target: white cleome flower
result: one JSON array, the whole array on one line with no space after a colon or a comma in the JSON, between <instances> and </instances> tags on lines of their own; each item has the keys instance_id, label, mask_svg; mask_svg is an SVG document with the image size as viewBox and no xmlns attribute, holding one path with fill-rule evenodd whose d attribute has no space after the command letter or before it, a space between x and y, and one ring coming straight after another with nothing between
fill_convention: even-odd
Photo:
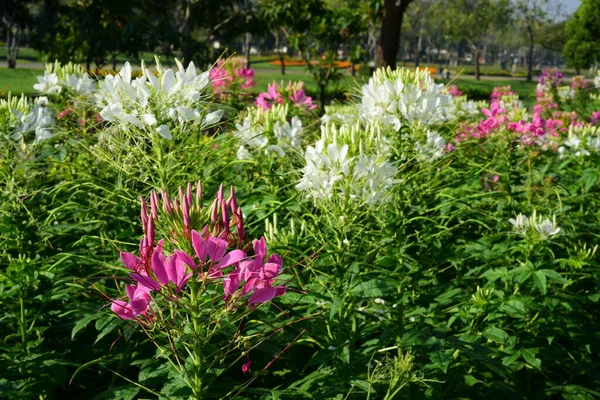
<instances>
[{"instance_id":1,"label":"white cleome flower","mask_svg":"<svg viewBox=\"0 0 600 400\"><path fill-rule=\"evenodd\" d=\"M402 125L406 122L410 124L417 122L427 125L440 124L446 120L444 106L452 101L451 96L442 92L443 84L436 84L426 71L411 71L399 69L392 72L390 68L378 70L370 80L368 84L363 86L361 103L359 109L361 117L370 122L379 122L386 127L391 127L394 131L399 131Z\"/></svg>"},{"instance_id":2,"label":"white cleome flower","mask_svg":"<svg viewBox=\"0 0 600 400\"><path fill-rule=\"evenodd\" d=\"M287 117L289 109L288 105L275 105L271 109L265 110L255 107L249 109L241 124L235 123L236 128L231 134L241 142L241 147L237 154L239 159L250 159L258 155L273 155L281 158L285 156L288 149L298 149L301 145L301 140L304 129L301 120L295 116L289 122Z\"/></svg>"},{"instance_id":3,"label":"white cleome flower","mask_svg":"<svg viewBox=\"0 0 600 400\"><path fill-rule=\"evenodd\" d=\"M331 200L338 197L350 200L359 204L366 204L372 206L382 203L388 199L389 190L395 182L394 178L398 170L389 162L386 143L381 143L381 139L373 126L364 127L357 123L354 127L345 125L337 128L333 125L325 125L321 126L322 138L316 142L314 146L308 146L305 152L305 166L302 170L302 178L296 186L298 190L305 192L308 197L318 200Z\"/></svg>"},{"instance_id":4,"label":"white cleome flower","mask_svg":"<svg viewBox=\"0 0 600 400\"><path fill-rule=\"evenodd\" d=\"M155 132L167 140L171 140L175 132L185 132L194 127L198 130L207 129L217 124L221 119L223 114L222 110L211 110L208 91L208 73L197 74L193 62L185 69L177 59L178 72L171 69L163 69L157 59L157 76L142 64L143 76L133 79L131 64L127 62L116 76L110 75L100 82L95 95L96 101L101 108L100 115L107 121L124 128L135 128L151 135Z\"/></svg>"},{"instance_id":5,"label":"white cleome flower","mask_svg":"<svg viewBox=\"0 0 600 400\"><path fill-rule=\"evenodd\" d=\"M426 138L426 143L422 144L418 142L415 143L415 148L417 152L419 159L423 161L433 161L443 156L444 152L444 147L446 146L446 142L442 136L438 132L432 131L428 131Z\"/></svg>"},{"instance_id":6,"label":"white cleome flower","mask_svg":"<svg viewBox=\"0 0 600 400\"><path fill-rule=\"evenodd\" d=\"M33 86L34 89L42 93L47 95L58 94L62 91L62 87L59 83L59 79L56 73L51 73L46 70L43 76L37 76L38 83Z\"/></svg>"},{"instance_id":7,"label":"white cleome flower","mask_svg":"<svg viewBox=\"0 0 600 400\"><path fill-rule=\"evenodd\" d=\"M527 231L530 225L530 223L529 218L522 214L518 214L513 220L513 218L509 219L510 224L513 225L513 228L516 233L521 234L526 234Z\"/></svg>"},{"instance_id":8,"label":"white cleome flower","mask_svg":"<svg viewBox=\"0 0 600 400\"><path fill-rule=\"evenodd\" d=\"M552 220L546 219L542 217L537 218L535 210L532 216L533 225L540 238L543 240L547 239L558 234L561 229L557 225L555 216L553 216Z\"/></svg>"}]
</instances>

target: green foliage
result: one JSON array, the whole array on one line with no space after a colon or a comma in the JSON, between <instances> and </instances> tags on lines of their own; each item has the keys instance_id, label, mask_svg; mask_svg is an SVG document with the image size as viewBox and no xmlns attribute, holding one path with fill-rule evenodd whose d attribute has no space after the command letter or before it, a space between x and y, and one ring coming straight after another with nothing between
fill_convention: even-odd
<instances>
[{"instance_id":1,"label":"green foliage","mask_svg":"<svg viewBox=\"0 0 600 400\"><path fill-rule=\"evenodd\" d=\"M583 0L578 9L570 20L566 24L566 41L563 53L570 66L580 69L598 64L600 51L600 11L597 3L593 0Z\"/></svg>"},{"instance_id":2,"label":"green foliage","mask_svg":"<svg viewBox=\"0 0 600 400\"><path fill-rule=\"evenodd\" d=\"M114 273L123 274L118 250L134 251L142 230L138 218L138 198L157 188L173 189L202 178L206 193L214 192L220 183L234 186L246 220L248 237L265 236L270 250L283 255L288 292L269 306L259 307L245 323L244 344L253 343L250 374L244 375L240 369L247 356L243 345L229 349L228 357L218 356L236 330L227 328L205 348L213 366L203 371L212 383L211 398L270 399L320 398L333 399L545 398L592 399L600 396L599 334L600 280L597 246L600 230L600 155L579 156L519 145L502 133L482 140L467 140L436 161L422 162L392 149L399 170L388 201L375 207L337 200L312 203L294 187L300 178L301 155L291 151L284 160L269 152L249 161L236 160L237 141L231 138L234 120L206 133L197 128L154 149L133 133L97 124L80 126L76 121L93 110L89 104L73 108L74 115L57 121L56 136L37 145L3 146L0 161L0 303L0 389L5 398L68 398L83 399L184 398L190 395L183 377L144 334L108 311L109 300L119 297ZM561 232L544 238L531 229L524 235L514 231L508 219L533 214L555 217ZM314 143L321 133L317 119L304 114L302 146ZM560 104L588 117L583 100ZM457 127L447 123L438 130L448 137ZM174 321L185 332L185 319ZM492 184L486 177L499 176Z\"/></svg>"}]
</instances>

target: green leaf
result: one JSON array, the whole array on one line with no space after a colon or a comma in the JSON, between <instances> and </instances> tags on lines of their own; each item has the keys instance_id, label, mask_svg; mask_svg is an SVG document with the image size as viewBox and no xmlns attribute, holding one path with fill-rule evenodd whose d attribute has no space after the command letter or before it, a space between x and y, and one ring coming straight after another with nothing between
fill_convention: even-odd
<instances>
[{"instance_id":1,"label":"green leaf","mask_svg":"<svg viewBox=\"0 0 600 400\"><path fill-rule=\"evenodd\" d=\"M486 338L492 341L503 344L510 338L509 334L505 331L497 327L493 326L491 326L484 331L483 334Z\"/></svg>"},{"instance_id":2,"label":"green leaf","mask_svg":"<svg viewBox=\"0 0 600 400\"><path fill-rule=\"evenodd\" d=\"M338 297L339 298L335 298L331 305L331 307L329 315L329 320L331 321L335 319L337 312L341 305L342 301L342 299Z\"/></svg>"},{"instance_id":3,"label":"green leaf","mask_svg":"<svg viewBox=\"0 0 600 400\"><path fill-rule=\"evenodd\" d=\"M561 274L553 270L549 269L544 269L540 270L543 271L546 276L561 283L568 283L568 280L564 278Z\"/></svg>"},{"instance_id":4,"label":"green leaf","mask_svg":"<svg viewBox=\"0 0 600 400\"><path fill-rule=\"evenodd\" d=\"M547 289L546 274L541 270L539 270L534 272L533 279L535 287L539 289L541 293L545 295L547 293Z\"/></svg>"},{"instance_id":5,"label":"green leaf","mask_svg":"<svg viewBox=\"0 0 600 400\"><path fill-rule=\"evenodd\" d=\"M450 302L451 299L455 296L461 292L461 290L457 288L450 290L435 298L434 301L443 304Z\"/></svg>"},{"instance_id":6,"label":"green leaf","mask_svg":"<svg viewBox=\"0 0 600 400\"><path fill-rule=\"evenodd\" d=\"M378 279L374 279L369 281L361 283L354 287L351 291L352 294L357 296L370 298L373 297L382 297L391 295L396 294L398 289L398 285L394 282L389 280Z\"/></svg>"},{"instance_id":7,"label":"green leaf","mask_svg":"<svg viewBox=\"0 0 600 400\"><path fill-rule=\"evenodd\" d=\"M92 321L96 318L96 316L92 314L87 314L76 322L72 330L71 336L71 340L73 340L75 336L78 332L84 328Z\"/></svg>"},{"instance_id":8,"label":"green leaf","mask_svg":"<svg viewBox=\"0 0 600 400\"><path fill-rule=\"evenodd\" d=\"M521 355L521 351L520 350L516 350L514 353L509 356L503 358L502 364L507 367L514 363L517 359L518 360Z\"/></svg>"},{"instance_id":9,"label":"green leaf","mask_svg":"<svg viewBox=\"0 0 600 400\"><path fill-rule=\"evenodd\" d=\"M355 380L351 381L351 384L365 391L366 392L376 393L375 389L372 386L369 382L362 380Z\"/></svg>"},{"instance_id":10,"label":"green leaf","mask_svg":"<svg viewBox=\"0 0 600 400\"><path fill-rule=\"evenodd\" d=\"M541 364L541 360L535 357L536 353L537 353L537 349L523 349L521 352L523 357L526 362L537 369L540 369Z\"/></svg>"},{"instance_id":11,"label":"green leaf","mask_svg":"<svg viewBox=\"0 0 600 400\"><path fill-rule=\"evenodd\" d=\"M429 358L433 363L435 367L439 369L445 373L447 373L448 368L451 360L452 360L452 354L440 351L440 352L433 353Z\"/></svg>"},{"instance_id":12,"label":"green leaf","mask_svg":"<svg viewBox=\"0 0 600 400\"><path fill-rule=\"evenodd\" d=\"M464 376L464 381L466 385L470 387L480 383L484 383L480 380L479 380L472 375L469 374Z\"/></svg>"},{"instance_id":13,"label":"green leaf","mask_svg":"<svg viewBox=\"0 0 600 400\"><path fill-rule=\"evenodd\" d=\"M517 314L524 317L527 313L526 309L524 305L521 301L517 300L509 300L508 302L504 303L501 307L502 311L504 311L510 314Z\"/></svg>"}]
</instances>

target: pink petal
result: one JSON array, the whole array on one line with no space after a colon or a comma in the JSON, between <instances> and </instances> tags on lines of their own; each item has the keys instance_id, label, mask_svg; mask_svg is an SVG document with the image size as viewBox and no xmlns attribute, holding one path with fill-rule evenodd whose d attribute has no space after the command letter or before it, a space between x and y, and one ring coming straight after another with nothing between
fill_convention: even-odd
<instances>
[{"instance_id":1,"label":"pink petal","mask_svg":"<svg viewBox=\"0 0 600 400\"><path fill-rule=\"evenodd\" d=\"M149 276L136 273L132 273L131 276L134 279L139 283L145 287L150 290L154 290L159 291L160 289L160 284L150 277Z\"/></svg>"},{"instance_id":2,"label":"pink petal","mask_svg":"<svg viewBox=\"0 0 600 400\"><path fill-rule=\"evenodd\" d=\"M135 293L138 287L134 285L126 285L125 284L126 292L130 300L135 298Z\"/></svg>"},{"instance_id":3,"label":"pink petal","mask_svg":"<svg viewBox=\"0 0 600 400\"><path fill-rule=\"evenodd\" d=\"M129 304L124 301L120 300L115 300L111 305L111 310L118 316L122 319L126 320L130 320L135 318L135 317L132 310L130 309Z\"/></svg>"},{"instance_id":4,"label":"pink petal","mask_svg":"<svg viewBox=\"0 0 600 400\"><path fill-rule=\"evenodd\" d=\"M247 258L247 255L241 250L234 250L223 256L223 257L220 261L216 267L217 268L225 268L241 261Z\"/></svg>"},{"instance_id":5,"label":"pink petal","mask_svg":"<svg viewBox=\"0 0 600 400\"><path fill-rule=\"evenodd\" d=\"M250 297L248 301L248 305L258 304L267 302L278 296L280 291L276 288L270 287L261 289L255 290L253 294Z\"/></svg>"},{"instance_id":6,"label":"pink petal","mask_svg":"<svg viewBox=\"0 0 600 400\"><path fill-rule=\"evenodd\" d=\"M134 315L145 314L147 311L149 307L149 300L145 299L133 299L135 300L130 300L129 307L130 305L131 310Z\"/></svg>"},{"instance_id":7,"label":"pink petal","mask_svg":"<svg viewBox=\"0 0 600 400\"><path fill-rule=\"evenodd\" d=\"M253 243L255 255L255 261L257 265L262 265L267 252L266 245L264 237L263 237L259 240L254 240Z\"/></svg>"},{"instance_id":8,"label":"pink petal","mask_svg":"<svg viewBox=\"0 0 600 400\"><path fill-rule=\"evenodd\" d=\"M264 276L260 277L265 280L271 280L278 276L281 269L281 265L274 263L266 263L263 269L262 274Z\"/></svg>"},{"instance_id":9,"label":"pink petal","mask_svg":"<svg viewBox=\"0 0 600 400\"><path fill-rule=\"evenodd\" d=\"M204 240L198 232L194 230L192 230L192 244L197 256L203 264L205 262L207 254L206 245L205 241Z\"/></svg>"},{"instance_id":10,"label":"pink petal","mask_svg":"<svg viewBox=\"0 0 600 400\"><path fill-rule=\"evenodd\" d=\"M175 250L175 253L177 256L179 258L192 269L196 269L196 265L192 258L186 253L182 251L178 250Z\"/></svg>"},{"instance_id":11,"label":"pink petal","mask_svg":"<svg viewBox=\"0 0 600 400\"><path fill-rule=\"evenodd\" d=\"M162 253L157 251L154 254L152 258L152 269L161 284L166 285L168 284L169 280L168 274L166 270L166 265L168 261Z\"/></svg>"},{"instance_id":12,"label":"pink petal","mask_svg":"<svg viewBox=\"0 0 600 400\"><path fill-rule=\"evenodd\" d=\"M208 256L212 263L216 263L220 261L223 257L227 249L227 241L214 237L210 237L206 242L207 252Z\"/></svg>"},{"instance_id":13,"label":"pink petal","mask_svg":"<svg viewBox=\"0 0 600 400\"><path fill-rule=\"evenodd\" d=\"M240 283L240 277L239 270L235 270L228 275L223 281L223 286L226 300L228 299L238 290Z\"/></svg>"},{"instance_id":14,"label":"pink petal","mask_svg":"<svg viewBox=\"0 0 600 400\"><path fill-rule=\"evenodd\" d=\"M251 277L246 279L246 282L244 286L242 291L242 295L246 295L247 294L254 289L257 289L257 287L260 281L257 277Z\"/></svg>"},{"instance_id":15,"label":"pink petal","mask_svg":"<svg viewBox=\"0 0 600 400\"><path fill-rule=\"evenodd\" d=\"M141 259L138 257L130 253L126 252L120 252L120 256L121 260L126 267L131 270L135 272L137 272L138 267L141 263Z\"/></svg>"},{"instance_id":16,"label":"pink petal","mask_svg":"<svg viewBox=\"0 0 600 400\"><path fill-rule=\"evenodd\" d=\"M191 276L192 273L186 274L187 270L185 262L175 254L170 258L169 265L167 271L169 281L174 282L179 292L184 285Z\"/></svg>"}]
</instances>

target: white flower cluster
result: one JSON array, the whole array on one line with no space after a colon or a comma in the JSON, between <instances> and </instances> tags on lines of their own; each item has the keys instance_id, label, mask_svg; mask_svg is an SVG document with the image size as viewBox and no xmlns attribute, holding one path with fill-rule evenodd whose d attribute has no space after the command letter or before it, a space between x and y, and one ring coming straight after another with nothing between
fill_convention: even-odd
<instances>
[{"instance_id":1,"label":"white flower cluster","mask_svg":"<svg viewBox=\"0 0 600 400\"><path fill-rule=\"evenodd\" d=\"M525 236L534 231L540 239L545 240L558 234L561 229L557 225L555 216L552 217L552 220L538 216L535 210L534 211L530 218L522 214L518 214L515 218L508 219L513 228L514 232Z\"/></svg>"},{"instance_id":2,"label":"white flower cluster","mask_svg":"<svg viewBox=\"0 0 600 400\"><path fill-rule=\"evenodd\" d=\"M77 96L82 95L89 95L96 89L96 82L90 77L82 66L71 63L64 65L56 62L53 64L46 64L46 69L43 76L37 76L38 83L33 86L34 89L46 95L57 95L63 93L72 94Z\"/></svg>"},{"instance_id":3,"label":"white flower cluster","mask_svg":"<svg viewBox=\"0 0 600 400\"><path fill-rule=\"evenodd\" d=\"M457 121L462 120L469 119L473 117L479 116L481 108L485 106L484 103L468 100L466 96L461 96L457 97L453 97L451 101L446 103L444 108L444 112L445 118L449 121Z\"/></svg>"},{"instance_id":4,"label":"white flower cluster","mask_svg":"<svg viewBox=\"0 0 600 400\"><path fill-rule=\"evenodd\" d=\"M406 123L411 124L415 122L427 125L440 124L446 120L445 111L446 104L452 101L451 96L443 92L444 85L435 83L427 70L418 70L412 71L405 69L392 70L389 68L377 70L367 85L362 86L362 102L359 106L360 114L367 122L380 123L385 127L390 127L397 131Z\"/></svg>"},{"instance_id":5,"label":"white flower cluster","mask_svg":"<svg viewBox=\"0 0 600 400\"><path fill-rule=\"evenodd\" d=\"M594 79L594 84L596 88L600 90L600 71L598 71L598 73L596 77Z\"/></svg>"},{"instance_id":6,"label":"white flower cluster","mask_svg":"<svg viewBox=\"0 0 600 400\"><path fill-rule=\"evenodd\" d=\"M104 120L126 129L135 128L151 134L155 132L166 139L172 139L173 131L185 132L192 127L204 129L219 122L223 114L222 110L209 112L209 102L208 87L209 81L208 72L197 75L194 64L190 63L186 70L176 59L179 71L175 72L171 69L163 70L157 58L157 77L142 64L142 75L132 80L132 70L130 64L126 63L117 76L110 75L100 82L96 96L98 104L103 108L100 114Z\"/></svg>"},{"instance_id":7,"label":"white flower cluster","mask_svg":"<svg viewBox=\"0 0 600 400\"><path fill-rule=\"evenodd\" d=\"M576 157L589 156L591 152L600 153L600 128L598 127L587 125L582 126L570 126L567 137L558 148L559 157L564 158L569 155L573 155Z\"/></svg>"},{"instance_id":8,"label":"white flower cluster","mask_svg":"<svg viewBox=\"0 0 600 400\"><path fill-rule=\"evenodd\" d=\"M306 149L305 158L306 165L302 170L303 175L296 187L314 199L329 199L333 197L374 206L388 200L388 189L392 187L397 170L389 160L389 153L387 145L381 135L378 127L371 125L363 126L357 123L353 126L343 125L338 128L331 124L321 126L321 138L314 146L310 146Z\"/></svg>"},{"instance_id":9,"label":"white flower cluster","mask_svg":"<svg viewBox=\"0 0 600 400\"><path fill-rule=\"evenodd\" d=\"M33 133L35 134L34 144L53 137L52 129L54 124L51 111L46 107L47 103L47 98L43 97L38 98L37 102L34 105L23 96L19 98L10 96L5 100L0 98L0 139L8 141L19 140L24 139L28 134Z\"/></svg>"},{"instance_id":10,"label":"white flower cluster","mask_svg":"<svg viewBox=\"0 0 600 400\"><path fill-rule=\"evenodd\" d=\"M240 140L241 144L237 152L237 158L245 160L253 159L260 154L268 155L273 153L279 157L285 157L287 149L296 149L300 147L303 130L303 126L301 120L295 116L289 122L287 118L289 109L288 105L275 105L271 108L266 110L256 107L249 110L242 123L236 123L236 130L232 132L233 136Z\"/></svg>"},{"instance_id":11,"label":"white flower cluster","mask_svg":"<svg viewBox=\"0 0 600 400\"><path fill-rule=\"evenodd\" d=\"M351 125L355 125L360 119L358 108L353 105L341 105L335 104L331 105L325 106L325 114L321 118L321 123L324 124Z\"/></svg>"},{"instance_id":12,"label":"white flower cluster","mask_svg":"<svg viewBox=\"0 0 600 400\"><path fill-rule=\"evenodd\" d=\"M446 142L442 136L438 132L432 131L427 131L425 144L422 144L417 141L415 143L415 149L417 153L417 157L422 161L433 161L443 156Z\"/></svg>"}]
</instances>

